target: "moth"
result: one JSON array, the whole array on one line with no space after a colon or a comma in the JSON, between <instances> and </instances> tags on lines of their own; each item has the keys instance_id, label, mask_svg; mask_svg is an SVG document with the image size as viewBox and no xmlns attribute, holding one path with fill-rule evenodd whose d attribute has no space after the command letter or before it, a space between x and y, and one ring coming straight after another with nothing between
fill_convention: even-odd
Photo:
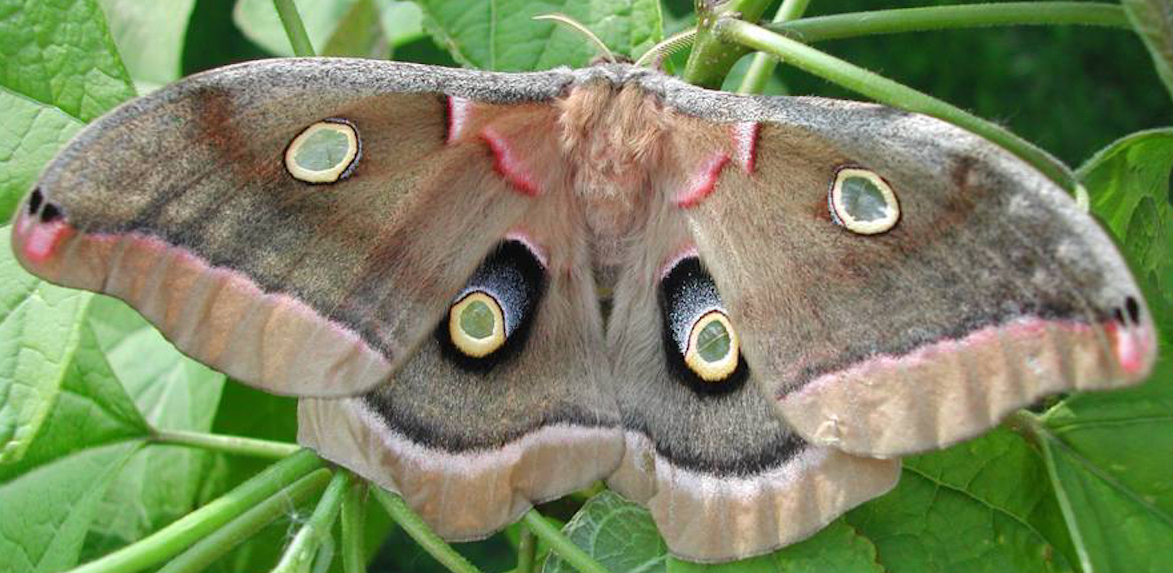
<instances>
[{"instance_id":1,"label":"moth","mask_svg":"<svg viewBox=\"0 0 1173 573\"><path fill-rule=\"evenodd\" d=\"M1008 152L942 121L878 105L805 97L751 97L700 89L650 69L621 64L507 74L362 60L313 58L252 62L203 73L126 104L90 125L54 160L24 201L14 223L14 251L24 267L54 283L112 294L132 304L185 353L256 388L299 397L299 442L400 495L445 539L476 540L504 527L533 505L599 481L648 507L672 553L709 563L752 556L806 538L850 508L891 489L898 479L900 456L943 447L976 435L1039 397L1056 392L1120 387L1145 379L1156 357L1154 325L1141 295L1113 242L1058 186Z\"/></svg>"}]
</instances>

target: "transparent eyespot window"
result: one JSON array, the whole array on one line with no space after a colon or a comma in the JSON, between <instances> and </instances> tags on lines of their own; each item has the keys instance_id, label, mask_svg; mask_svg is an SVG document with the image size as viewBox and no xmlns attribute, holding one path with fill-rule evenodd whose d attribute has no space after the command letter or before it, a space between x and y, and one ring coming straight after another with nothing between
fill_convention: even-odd
<instances>
[{"instance_id":1,"label":"transparent eyespot window","mask_svg":"<svg viewBox=\"0 0 1173 573\"><path fill-rule=\"evenodd\" d=\"M900 207L896 196L890 185L874 172L860 168L842 168L837 173L829 193L828 201L832 216L837 223L858 234L869 235L886 232L896 225L900 217Z\"/></svg>"},{"instance_id":2,"label":"transparent eyespot window","mask_svg":"<svg viewBox=\"0 0 1173 573\"><path fill-rule=\"evenodd\" d=\"M503 313L500 305L493 297L483 291L476 291L467 295L451 307L449 315L449 334L454 346L467 356L478 358L485 356L499 349L506 342L506 331Z\"/></svg>"},{"instance_id":3,"label":"transparent eyespot window","mask_svg":"<svg viewBox=\"0 0 1173 573\"><path fill-rule=\"evenodd\" d=\"M290 174L296 179L309 183L332 183L348 176L356 165L361 153L361 143L356 129L351 123L338 119L330 119L310 125L290 142L285 154L285 165Z\"/></svg>"},{"instance_id":4,"label":"transparent eyespot window","mask_svg":"<svg viewBox=\"0 0 1173 573\"><path fill-rule=\"evenodd\" d=\"M713 310L700 317L692 326L685 355L685 363L703 380L711 382L721 381L729 377L737 367L739 362L739 345L736 333L724 312Z\"/></svg>"}]
</instances>

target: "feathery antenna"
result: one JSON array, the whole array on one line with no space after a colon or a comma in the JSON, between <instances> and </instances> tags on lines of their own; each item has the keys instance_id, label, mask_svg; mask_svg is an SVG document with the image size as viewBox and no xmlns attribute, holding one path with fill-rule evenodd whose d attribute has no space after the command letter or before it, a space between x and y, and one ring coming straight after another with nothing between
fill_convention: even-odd
<instances>
[{"instance_id":1,"label":"feathery antenna","mask_svg":"<svg viewBox=\"0 0 1173 573\"><path fill-rule=\"evenodd\" d=\"M635 62L634 66L647 66L650 62L654 62L655 67L660 67L664 60L680 50L692 45L696 35L696 29L694 28L677 33L662 41L651 48L646 52Z\"/></svg>"}]
</instances>

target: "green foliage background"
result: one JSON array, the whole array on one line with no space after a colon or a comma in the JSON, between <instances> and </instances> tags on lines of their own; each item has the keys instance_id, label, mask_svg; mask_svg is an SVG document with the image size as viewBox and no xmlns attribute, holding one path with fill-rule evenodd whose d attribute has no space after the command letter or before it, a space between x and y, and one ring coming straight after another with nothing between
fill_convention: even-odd
<instances>
[{"instance_id":1,"label":"green foliage background","mask_svg":"<svg viewBox=\"0 0 1173 573\"><path fill-rule=\"evenodd\" d=\"M573 497L540 508L547 517L568 523L564 533L611 570L672 571L1167 571L1173 567L1173 353L1168 334L1173 328L1173 131L1137 131L1167 125L1173 107L1142 41L1125 30L1080 27L998 28L857 38L819 44L819 48L999 122L1075 166L1092 195L1092 207L1126 250L1164 334L1162 362L1152 382L1135 390L1069 397L951 450L910 458L897 490L847 514L810 540L762 558L711 568L669 558L645 511L608 492ZM135 313L112 299L51 286L22 273L8 251L8 227L0 227L0 571L60 571L124 547L225 493L269 464L271 460L175 445L159 437L159 431L208 432L293 442L296 402L254 391L182 357ZM0 0L0 221L5 220L45 163L81 126L123 100L192 73L232 62L292 54L268 0ZM298 3L318 52L514 70L587 63L593 48L573 33L529 21L531 14L563 11L584 22L619 52L645 49L662 36L690 25L692 5L682 0L499 1L419 0L422 10L391 0L326 0ZM373 571L444 571L373 502L366 512ZM287 501L279 520L211 566L214 572L269 569L314 506ZM516 526L484 542L458 545L458 550L489 572L513 568L521 528ZM782 65L766 92L855 97L843 89ZM894 7L878 0L814 1L808 15ZM545 571L571 570L564 561L550 557ZM496 42L485 42L485 25L495 17Z\"/></svg>"}]
</instances>

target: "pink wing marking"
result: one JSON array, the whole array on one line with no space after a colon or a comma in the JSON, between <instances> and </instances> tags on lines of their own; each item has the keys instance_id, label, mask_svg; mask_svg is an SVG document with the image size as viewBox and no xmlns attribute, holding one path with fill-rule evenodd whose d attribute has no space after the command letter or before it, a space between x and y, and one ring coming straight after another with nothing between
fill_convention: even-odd
<instances>
[{"instance_id":1,"label":"pink wing marking","mask_svg":"<svg viewBox=\"0 0 1173 573\"><path fill-rule=\"evenodd\" d=\"M844 369L820 375L794 392L781 394L777 397L784 402L796 401L808 394L820 392L821 388L847 380L866 380L870 378L881 378L892 372L900 372L943 361L952 361L955 353L970 349L1030 339L1044 336L1048 328L1061 329L1079 337L1095 337L1096 333L1092 325L1071 321L1049 320L1032 317L1024 317L1006 324L982 328L958 339L949 339L928 343L905 354L897 356L883 354L870 358ZM1121 328L1114 322L1110 321L1098 326L1108 333L1114 356L1124 373L1133 378L1141 378L1155 359L1154 336L1151 326Z\"/></svg>"},{"instance_id":2,"label":"pink wing marking","mask_svg":"<svg viewBox=\"0 0 1173 573\"><path fill-rule=\"evenodd\" d=\"M760 129L760 124L756 122L740 122L732 125L732 129L735 146L734 156L737 163L746 173L752 173L756 162L757 145Z\"/></svg>"},{"instance_id":3,"label":"pink wing marking","mask_svg":"<svg viewBox=\"0 0 1173 573\"><path fill-rule=\"evenodd\" d=\"M23 211L18 219L15 228L16 239L21 246L25 258L31 263L43 263L54 255L62 241L72 235L75 231L64 220L58 219L48 223L39 222Z\"/></svg>"},{"instance_id":4,"label":"pink wing marking","mask_svg":"<svg viewBox=\"0 0 1173 573\"><path fill-rule=\"evenodd\" d=\"M448 96L447 101L447 114L448 124L447 143L452 143L459 139L464 129L468 122L472 102L468 99L455 96Z\"/></svg>"},{"instance_id":5,"label":"pink wing marking","mask_svg":"<svg viewBox=\"0 0 1173 573\"><path fill-rule=\"evenodd\" d=\"M504 137L492 128L486 128L481 135L492 151L494 156L494 167L497 172L520 193L532 197L540 196L541 192L535 178L521 160L516 151Z\"/></svg>"},{"instance_id":6,"label":"pink wing marking","mask_svg":"<svg viewBox=\"0 0 1173 573\"><path fill-rule=\"evenodd\" d=\"M703 163L700 170L690 179L685 188L676 197L674 201L679 208L689 208L694 207L702 201L714 190L716 182L721 171L730 160L729 155L724 153L716 153Z\"/></svg>"}]
</instances>

